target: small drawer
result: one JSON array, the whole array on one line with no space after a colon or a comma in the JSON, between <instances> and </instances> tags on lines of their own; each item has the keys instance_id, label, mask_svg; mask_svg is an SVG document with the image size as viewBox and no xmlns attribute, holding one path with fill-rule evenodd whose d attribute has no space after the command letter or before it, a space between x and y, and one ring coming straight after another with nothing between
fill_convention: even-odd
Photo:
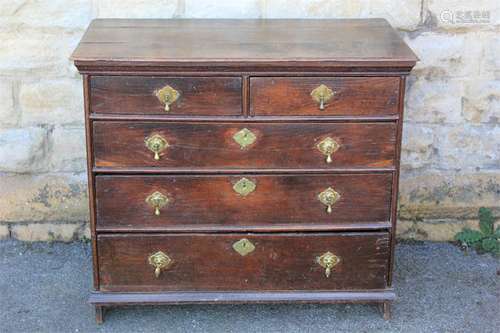
<instances>
[{"instance_id":1,"label":"small drawer","mask_svg":"<svg viewBox=\"0 0 500 333\"><path fill-rule=\"evenodd\" d=\"M242 111L242 91L241 78L237 77L154 77L132 76L92 76L90 80L90 104L91 112L103 114L125 114L179 116L223 116L240 115Z\"/></svg>"},{"instance_id":2,"label":"small drawer","mask_svg":"<svg viewBox=\"0 0 500 333\"><path fill-rule=\"evenodd\" d=\"M268 168L313 168L317 169L354 168L374 168L393 167L395 158L396 126L391 122L369 123L275 123L271 124L257 123L226 123L222 124L182 122L172 123L95 121L93 125L93 132L95 163L96 167L121 168L131 168L154 167L196 169L219 168L229 169Z\"/></svg>"},{"instance_id":3,"label":"small drawer","mask_svg":"<svg viewBox=\"0 0 500 333\"><path fill-rule=\"evenodd\" d=\"M389 227L392 178L392 172L371 174L268 175L245 175L223 176L201 175L114 176L98 175L95 179L97 227L97 231L167 231L260 230L307 230L360 229Z\"/></svg>"},{"instance_id":4,"label":"small drawer","mask_svg":"<svg viewBox=\"0 0 500 333\"><path fill-rule=\"evenodd\" d=\"M270 77L262 78L251 78L250 83L250 111L256 116L385 116L398 114L398 106L400 77Z\"/></svg>"},{"instance_id":5,"label":"small drawer","mask_svg":"<svg viewBox=\"0 0 500 333\"><path fill-rule=\"evenodd\" d=\"M126 235L120 234L98 235L97 243L99 256L98 262L100 287L100 291L146 292L161 291L225 291L328 290L346 290L385 289L387 285L388 264L390 255L389 234L384 232L335 234L331 233L314 234L149 234Z\"/></svg>"}]
</instances>

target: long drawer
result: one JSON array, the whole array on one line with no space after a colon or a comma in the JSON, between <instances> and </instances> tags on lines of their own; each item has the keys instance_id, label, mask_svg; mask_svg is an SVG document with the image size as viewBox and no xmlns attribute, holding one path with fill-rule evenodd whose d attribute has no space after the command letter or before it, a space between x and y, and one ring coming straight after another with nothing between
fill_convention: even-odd
<instances>
[{"instance_id":1,"label":"long drawer","mask_svg":"<svg viewBox=\"0 0 500 333\"><path fill-rule=\"evenodd\" d=\"M320 230L347 228L388 227L390 219L390 212L392 173L371 174L274 175L210 176L206 175L150 176L114 176L98 175L95 180L96 194L97 231L204 230L291 230L295 229Z\"/></svg>"},{"instance_id":2,"label":"long drawer","mask_svg":"<svg viewBox=\"0 0 500 333\"><path fill-rule=\"evenodd\" d=\"M260 291L283 290L348 290L385 289L387 284L389 253L389 234L384 232L368 233L274 234L180 234L98 235L97 243L99 256L99 278L101 291L151 292L160 291L203 290L207 291L222 290L256 290Z\"/></svg>"},{"instance_id":3,"label":"long drawer","mask_svg":"<svg viewBox=\"0 0 500 333\"><path fill-rule=\"evenodd\" d=\"M253 114L259 116L385 116L398 114L399 93L400 77L261 77L259 78L251 78L250 89L250 109Z\"/></svg>"},{"instance_id":4,"label":"long drawer","mask_svg":"<svg viewBox=\"0 0 500 333\"><path fill-rule=\"evenodd\" d=\"M219 124L209 123L183 122L172 123L95 121L93 127L94 160L97 167L125 168L157 167L198 169L209 168L243 169L256 168L331 168L381 168L394 166L396 141L396 126L393 122L369 123L223 123Z\"/></svg>"},{"instance_id":5,"label":"long drawer","mask_svg":"<svg viewBox=\"0 0 500 333\"><path fill-rule=\"evenodd\" d=\"M240 115L242 111L242 85L240 77L158 77L136 76L92 76L90 83L90 107L92 113L111 114L158 115L171 116L221 116Z\"/></svg>"}]
</instances>

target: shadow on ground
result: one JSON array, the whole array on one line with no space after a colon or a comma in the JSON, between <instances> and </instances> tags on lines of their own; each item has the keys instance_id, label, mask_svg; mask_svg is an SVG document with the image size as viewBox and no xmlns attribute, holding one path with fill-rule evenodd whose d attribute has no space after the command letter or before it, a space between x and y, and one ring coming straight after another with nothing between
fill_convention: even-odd
<instances>
[{"instance_id":1,"label":"shadow on ground","mask_svg":"<svg viewBox=\"0 0 500 333\"><path fill-rule=\"evenodd\" d=\"M87 244L79 243L66 244L24 243L9 240L0 242L0 332L238 332L419 332L500 332L500 261L489 255L465 254L451 244L433 243L401 244L397 246L395 285L398 298L393 307L393 319L388 322L382 320L376 307L371 305L195 305L117 308L107 312L105 325L95 325L93 308L85 302L91 286L91 259L90 248Z\"/></svg>"}]
</instances>

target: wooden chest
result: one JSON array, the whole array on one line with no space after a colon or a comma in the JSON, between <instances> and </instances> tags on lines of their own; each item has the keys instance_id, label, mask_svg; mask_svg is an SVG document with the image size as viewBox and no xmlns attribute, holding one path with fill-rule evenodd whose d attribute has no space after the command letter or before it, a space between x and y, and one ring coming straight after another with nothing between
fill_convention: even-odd
<instances>
[{"instance_id":1,"label":"wooden chest","mask_svg":"<svg viewBox=\"0 0 500 333\"><path fill-rule=\"evenodd\" d=\"M95 290L89 299L96 307L97 321L103 321L103 307L130 304L272 302L372 302L381 304L387 318L393 294L392 273L405 78L418 59L385 20L134 20L103 19L93 21L72 57L83 76Z\"/></svg>"}]
</instances>

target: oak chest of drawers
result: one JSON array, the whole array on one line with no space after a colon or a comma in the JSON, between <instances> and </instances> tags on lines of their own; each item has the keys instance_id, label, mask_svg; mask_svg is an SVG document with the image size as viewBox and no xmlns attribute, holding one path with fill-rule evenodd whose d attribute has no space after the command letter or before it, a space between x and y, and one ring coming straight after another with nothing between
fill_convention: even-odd
<instances>
[{"instance_id":1,"label":"oak chest of drawers","mask_svg":"<svg viewBox=\"0 0 500 333\"><path fill-rule=\"evenodd\" d=\"M385 20L129 20L105 19L93 21L73 55L76 67L83 73L95 290L89 299L96 307L97 321L102 321L104 307L123 304L226 303L241 302L372 302L380 304L388 317L390 301L396 297L391 286L405 77L418 59Z\"/></svg>"}]
</instances>

